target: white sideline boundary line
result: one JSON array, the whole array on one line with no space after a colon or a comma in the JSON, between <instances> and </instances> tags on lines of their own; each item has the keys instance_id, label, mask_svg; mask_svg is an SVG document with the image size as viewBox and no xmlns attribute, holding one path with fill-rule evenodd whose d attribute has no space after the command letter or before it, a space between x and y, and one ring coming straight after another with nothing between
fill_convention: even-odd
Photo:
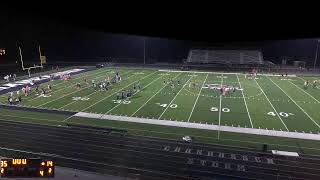
<instances>
[{"instance_id":1,"label":"white sideline boundary line","mask_svg":"<svg viewBox=\"0 0 320 180\"><path fill-rule=\"evenodd\" d=\"M219 126L220 128L221 122L221 115L222 101L222 96L220 93L219 102L219 115L218 113ZM221 81L220 86L222 89L223 82L223 78L224 80L223 74L221 74ZM219 130L218 138L219 140L220 132L219 134L220 130Z\"/></svg>"},{"instance_id":2,"label":"white sideline boundary line","mask_svg":"<svg viewBox=\"0 0 320 180\"><path fill-rule=\"evenodd\" d=\"M164 72L175 72L190 73L194 73L209 74L221 74L221 72L213 72L199 71L186 71L174 70L170 70L160 69L157 71ZM222 73L225 74L241 74L239 73Z\"/></svg>"},{"instance_id":3,"label":"white sideline boundary line","mask_svg":"<svg viewBox=\"0 0 320 180\"><path fill-rule=\"evenodd\" d=\"M186 81L182 88L181 88L171 101L167 106L165 109L158 118L159 119L160 119L170 106L175 99L184 88L187 84L193 77L192 75L188 80L189 81Z\"/></svg>"},{"instance_id":4,"label":"white sideline boundary line","mask_svg":"<svg viewBox=\"0 0 320 180\"><path fill-rule=\"evenodd\" d=\"M298 105L285 91L273 81L271 80L273 79L268 78L271 82L277 86L281 91L285 93L287 97L289 97L291 101L295 103L296 106L299 107L302 112L306 115L307 115L307 116L310 120L314 122L314 125L315 123L318 127L319 129L320 127L320 125L316 122L314 121L312 117L310 117L310 115L306 112L305 111L303 108L300 108L302 107Z\"/></svg>"},{"instance_id":5,"label":"white sideline boundary line","mask_svg":"<svg viewBox=\"0 0 320 180\"><path fill-rule=\"evenodd\" d=\"M289 130L284 122L280 116L278 112L273 105L263 90L257 81L255 80L256 83L264 95L271 106L282 123L286 129L288 132Z\"/></svg>"},{"instance_id":6,"label":"white sideline boundary line","mask_svg":"<svg viewBox=\"0 0 320 180\"><path fill-rule=\"evenodd\" d=\"M244 73L226 73L216 72L200 71L188 71L174 70L160 69L157 71L164 72L182 72L197 73L212 74L225 74L236 75L240 75ZM282 75L274 74L257 74L259 75L270 76L274 76L279 77ZM296 75L292 74L293 75L288 75L288 77L297 77Z\"/></svg>"},{"instance_id":7,"label":"white sideline boundary line","mask_svg":"<svg viewBox=\"0 0 320 180\"><path fill-rule=\"evenodd\" d=\"M168 85L166 83L164 86L155 93L143 104L132 114L131 113L131 117L134 115L141 109L152 99ZM180 74L181 76L181 73L179 74L172 79L176 79Z\"/></svg>"},{"instance_id":8,"label":"white sideline boundary line","mask_svg":"<svg viewBox=\"0 0 320 180\"><path fill-rule=\"evenodd\" d=\"M203 88L202 88L204 85L207 79L208 75L209 74L207 74L205 79L201 87L196 100L194 104L191 112L188 118L188 122L189 122L194 110L196 105L201 93Z\"/></svg>"},{"instance_id":9,"label":"white sideline boundary line","mask_svg":"<svg viewBox=\"0 0 320 180\"><path fill-rule=\"evenodd\" d=\"M243 99L245 104L246 110L251 124L251 128L253 128L253 125L250 113L248 109L248 108L245 97L242 89L241 93L242 92ZM242 88L238 75L236 75L240 88L241 90Z\"/></svg>"},{"instance_id":10,"label":"white sideline boundary line","mask_svg":"<svg viewBox=\"0 0 320 180\"><path fill-rule=\"evenodd\" d=\"M251 128L236 127L224 126L205 124L196 123L181 121L174 121L164 120L152 119L132 117L128 117L111 115L107 115L83 112L79 112L74 115L75 117L92 118L103 120L117 121L130 122L147 124L160 125L177 127L181 127L197 129L212 130L218 130L226 132L242 133L247 134L261 135L277 137L295 138L300 139L316 140L320 140L320 134L303 133L293 132L282 131L270 130Z\"/></svg>"}]
</instances>

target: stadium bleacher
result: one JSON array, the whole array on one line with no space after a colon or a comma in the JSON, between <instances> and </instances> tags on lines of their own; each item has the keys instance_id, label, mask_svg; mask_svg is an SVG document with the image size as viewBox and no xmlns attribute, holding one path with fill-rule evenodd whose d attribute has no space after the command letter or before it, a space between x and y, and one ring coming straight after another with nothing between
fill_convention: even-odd
<instances>
[{"instance_id":1,"label":"stadium bleacher","mask_svg":"<svg viewBox=\"0 0 320 180\"><path fill-rule=\"evenodd\" d=\"M191 49L193 50L190 50L186 63L211 64L263 64L263 59L262 52L258 50L209 50Z\"/></svg>"}]
</instances>

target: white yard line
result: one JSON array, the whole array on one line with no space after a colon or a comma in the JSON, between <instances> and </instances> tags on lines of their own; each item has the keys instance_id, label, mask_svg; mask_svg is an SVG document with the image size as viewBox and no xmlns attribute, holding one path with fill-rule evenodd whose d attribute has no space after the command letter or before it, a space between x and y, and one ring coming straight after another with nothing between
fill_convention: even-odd
<instances>
[{"instance_id":1,"label":"white yard line","mask_svg":"<svg viewBox=\"0 0 320 180\"><path fill-rule=\"evenodd\" d=\"M152 99L167 86L167 84L165 85L160 89L152 96L142 105L130 116L132 117L134 115L141 109ZM172 79L176 79L181 73L179 74L175 77Z\"/></svg>"},{"instance_id":2,"label":"white yard line","mask_svg":"<svg viewBox=\"0 0 320 180\"><path fill-rule=\"evenodd\" d=\"M308 95L317 102L320 103L320 101L318 100L306 91L301 88L295 84L290 81L288 81L299 89L303 91L304 93ZM297 77L301 79L303 78Z\"/></svg>"},{"instance_id":3,"label":"white yard line","mask_svg":"<svg viewBox=\"0 0 320 180\"><path fill-rule=\"evenodd\" d=\"M87 86L89 87L85 87L83 88L69 93L59 97L52 100L44 103L37 106L36 105L36 109L38 107L40 107L47 104L55 101L59 99L63 98L67 96L78 92L89 88L92 86ZM100 75L99 77L101 77Z\"/></svg>"},{"instance_id":4,"label":"white yard line","mask_svg":"<svg viewBox=\"0 0 320 180\"><path fill-rule=\"evenodd\" d=\"M192 76L187 80L189 81L186 81L182 88L181 88L171 101L167 106L160 116L157 118L160 119L170 106L175 99L184 88L186 85L191 79L192 78L194 77Z\"/></svg>"},{"instance_id":5,"label":"white yard line","mask_svg":"<svg viewBox=\"0 0 320 180\"><path fill-rule=\"evenodd\" d=\"M205 79L201 87L200 86L200 91L199 92L196 100L194 104L191 112L188 119L188 123L190 120L196 105L201 93L203 88L202 88L204 85L207 79L208 75L209 74L207 74Z\"/></svg>"},{"instance_id":6,"label":"white yard line","mask_svg":"<svg viewBox=\"0 0 320 180\"><path fill-rule=\"evenodd\" d=\"M245 105L248 116L251 124L251 128L253 128L253 125L250 113L248 109L247 102L246 104L246 99L244 95L244 91L243 93L244 90L241 85L238 75L236 75L237 77L238 82L240 87L240 89L242 89L241 93L242 91L242 94Z\"/></svg>"},{"instance_id":7,"label":"white yard line","mask_svg":"<svg viewBox=\"0 0 320 180\"><path fill-rule=\"evenodd\" d=\"M73 101L69 103L68 103L63 106L57 109L59 110L74 103L79 102L77 101ZM83 97L88 97L100 91L95 91L91 93ZM127 78L125 79L127 79L133 76L134 75L136 74L133 74L131 75ZM129 73L125 73L123 75L127 74ZM89 87L91 87L90 85Z\"/></svg>"},{"instance_id":8,"label":"white yard line","mask_svg":"<svg viewBox=\"0 0 320 180\"><path fill-rule=\"evenodd\" d=\"M84 111L92 107L108 98L117 93L130 86L136 82L136 81L144 79L155 73L156 71L155 72L148 74L150 75L144 76L144 77L133 82L117 91L102 99L83 109L79 111ZM137 74L132 74L135 75L139 75Z\"/></svg>"},{"instance_id":9,"label":"white yard line","mask_svg":"<svg viewBox=\"0 0 320 180\"><path fill-rule=\"evenodd\" d=\"M269 103L273 109L277 116L280 120L288 132L289 130L284 122L275 108L265 93L257 81L255 80L256 83L266 98Z\"/></svg>"},{"instance_id":10,"label":"white yard line","mask_svg":"<svg viewBox=\"0 0 320 180\"><path fill-rule=\"evenodd\" d=\"M133 94L133 96L139 93L139 92L143 92L141 91L146 88L152 84L156 81L160 79L161 77L161 76L157 78L152 81L148 84L142 88L142 90L137 92ZM105 113L103 114L108 114L109 113L116 108L122 104L120 103L118 104Z\"/></svg>"},{"instance_id":11,"label":"white yard line","mask_svg":"<svg viewBox=\"0 0 320 180\"><path fill-rule=\"evenodd\" d=\"M297 107L299 107L302 112L304 112L305 115L318 126L319 129L320 127L320 125L316 122L315 122L311 116L293 100L284 90L273 81L272 81L272 79L268 77L269 78L271 82L273 82L273 84L275 84L280 90L286 94L286 96L290 98L292 102L294 102Z\"/></svg>"},{"instance_id":12,"label":"white yard line","mask_svg":"<svg viewBox=\"0 0 320 180\"><path fill-rule=\"evenodd\" d=\"M219 113L218 117L219 123L219 128L221 124L221 115L222 101L222 94L220 94L219 99ZM223 74L221 74L221 79L220 88L222 88L223 82L223 78L224 78ZM220 131L219 129L218 140L220 137L219 138L220 135Z\"/></svg>"}]
</instances>

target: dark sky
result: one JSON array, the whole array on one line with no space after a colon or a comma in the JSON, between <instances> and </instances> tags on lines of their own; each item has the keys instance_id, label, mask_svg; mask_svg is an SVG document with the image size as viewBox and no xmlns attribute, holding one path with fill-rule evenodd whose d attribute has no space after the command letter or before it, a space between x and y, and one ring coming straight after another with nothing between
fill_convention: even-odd
<instances>
[{"instance_id":1,"label":"dark sky","mask_svg":"<svg viewBox=\"0 0 320 180\"><path fill-rule=\"evenodd\" d=\"M283 40L277 41L251 42L219 43L208 42L210 43L195 42L162 38L137 36L135 35L113 34L101 32L83 27L68 25L57 20L38 17L27 15L18 14L1 11L0 13L2 22L0 30L0 47L6 48L7 52L6 60L13 61L17 59L18 52L16 46L17 42L22 43L25 60L31 60L38 57L37 45L41 44L43 52L48 58L49 61L89 61L102 60L108 57L116 58L124 62L143 62L143 40L146 39L146 55L148 62L163 61L174 62L181 61L187 57L189 49L195 47L222 47L226 49L240 47L244 49L247 47L261 49L263 52L266 60L271 60L274 62L280 62L281 57L288 56L297 59L307 60L311 65L315 55L316 39Z\"/></svg>"}]
</instances>

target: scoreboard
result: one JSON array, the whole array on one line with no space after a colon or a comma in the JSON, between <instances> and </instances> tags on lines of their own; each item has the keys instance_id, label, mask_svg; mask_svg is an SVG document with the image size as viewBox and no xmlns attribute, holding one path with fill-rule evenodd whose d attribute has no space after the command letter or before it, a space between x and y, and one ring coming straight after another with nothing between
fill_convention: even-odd
<instances>
[{"instance_id":1,"label":"scoreboard","mask_svg":"<svg viewBox=\"0 0 320 180\"><path fill-rule=\"evenodd\" d=\"M1 159L1 177L3 178L8 177L16 177L14 178L21 177L27 178L30 177L43 177L47 178L54 177L54 162L51 160L45 160L37 158L31 158L29 159Z\"/></svg>"}]
</instances>

